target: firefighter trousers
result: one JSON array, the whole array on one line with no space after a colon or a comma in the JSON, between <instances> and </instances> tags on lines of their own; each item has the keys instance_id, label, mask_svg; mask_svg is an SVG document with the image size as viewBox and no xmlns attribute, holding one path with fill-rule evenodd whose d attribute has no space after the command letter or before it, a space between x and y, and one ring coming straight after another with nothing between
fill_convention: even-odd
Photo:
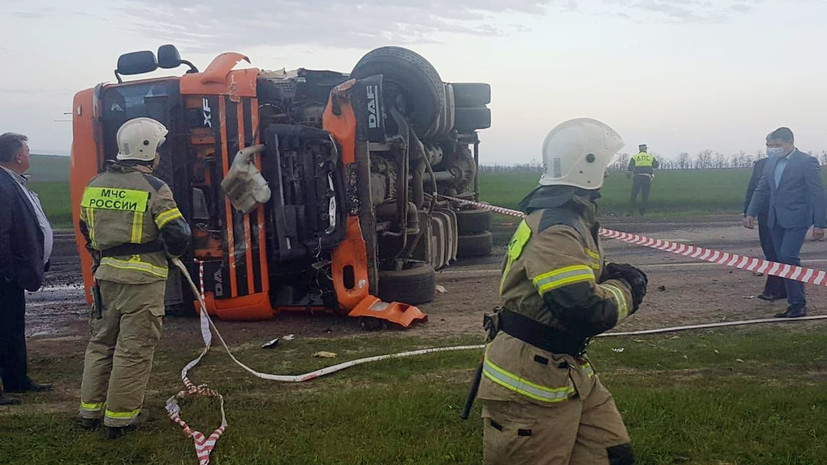
<instances>
[{"instance_id":1,"label":"firefighter trousers","mask_svg":"<svg viewBox=\"0 0 827 465\"><path fill-rule=\"evenodd\" d=\"M517 402L485 400L483 405L484 433L484 464L489 465L630 465L635 464L628 434L612 396L596 376L581 381L592 386L579 386L578 394L553 406L541 406L527 402Z\"/></svg>"},{"instance_id":2,"label":"firefighter trousers","mask_svg":"<svg viewBox=\"0 0 827 465\"><path fill-rule=\"evenodd\" d=\"M102 418L105 426L122 427L133 424L141 409L149 377L156 344L160 338L164 308L165 280L146 284L124 284L107 281L99 281L102 304L101 318L96 318L93 311L91 322L91 337L86 351L81 389L80 417L85 418Z\"/></svg>"}]
</instances>

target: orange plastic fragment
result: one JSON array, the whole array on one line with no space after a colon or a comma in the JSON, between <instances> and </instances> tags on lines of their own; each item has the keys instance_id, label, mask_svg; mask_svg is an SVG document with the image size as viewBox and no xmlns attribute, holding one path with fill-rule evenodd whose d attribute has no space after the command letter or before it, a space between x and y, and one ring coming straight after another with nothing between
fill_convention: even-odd
<instances>
[{"instance_id":1,"label":"orange plastic fragment","mask_svg":"<svg viewBox=\"0 0 827 465\"><path fill-rule=\"evenodd\" d=\"M355 317L372 317L388 321L402 326L408 328L413 322L418 321L427 322L428 316L415 306L397 302L384 302L376 296L368 295L357 304L348 314L348 316Z\"/></svg>"}]
</instances>

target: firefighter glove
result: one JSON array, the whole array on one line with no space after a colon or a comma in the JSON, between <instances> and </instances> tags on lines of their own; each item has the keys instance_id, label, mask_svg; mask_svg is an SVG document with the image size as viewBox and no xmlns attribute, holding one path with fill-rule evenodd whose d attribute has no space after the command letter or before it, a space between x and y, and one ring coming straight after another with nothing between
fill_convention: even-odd
<instances>
[{"instance_id":1,"label":"firefighter glove","mask_svg":"<svg viewBox=\"0 0 827 465\"><path fill-rule=\"evenodd\" d=\"M601 277L601 281L612 279L622 279L628 283L630 288L633 300L633 309L632 313L637 310L642 302L647 290L648 278L646 274L641 270L629 264L608 263Z\"/></svg>"}]
</instances>

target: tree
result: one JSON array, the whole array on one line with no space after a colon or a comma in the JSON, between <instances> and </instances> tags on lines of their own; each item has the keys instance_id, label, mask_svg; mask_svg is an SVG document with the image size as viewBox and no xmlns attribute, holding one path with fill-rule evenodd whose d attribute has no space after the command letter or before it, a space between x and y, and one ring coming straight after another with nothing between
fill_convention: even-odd
<instances>
[{"instance_id":1,"label":"tree","mask_svg":"<svg viewBox=\"0 0 827 465\"><path fill-rule=\"evenodd\" d=\"M696 157L695 164L695 169L704 169L712 167L712 151L707 149L698 153Z\"/></svg>"},{"instance_id":2,"label":"tree","mask_svg":"<svg viewBox=\"0 0 827 465\"><path fill-rule=\"evenodd\" d=\"M719 152L715 152L714 156L713 157L713 167L716 168L723 168L727 166L726 158L725 155Z\"/></svg>"},{"instance_id":3,"label":"tree","mask_svg":"<svg viewBox=\"0 0 827 465\"><path fill-rule=\"evenodd\" d=\"M691 168L690 155L686 152L684 152L680 154L678 163L679 169L687 169Z\"/></svg>"},{"instance_id":4,"label":"tree","mask_svg":"<svg viewBox=\"0 0 827 465\"><path fill-rule=\"evenodd\" d=\"M616 161L613 165L614 169L620 171L625 171L628 167L630 156L629 154L624 152L617 155Z\"/></svg>"}]
</instances>

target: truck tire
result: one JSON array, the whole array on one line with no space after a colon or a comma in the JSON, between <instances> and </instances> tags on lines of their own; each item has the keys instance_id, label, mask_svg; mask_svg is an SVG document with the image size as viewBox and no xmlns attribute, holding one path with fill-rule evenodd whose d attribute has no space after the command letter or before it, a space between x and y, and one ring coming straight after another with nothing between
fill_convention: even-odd
<instances>
[{"instance_id":1,"label":"truck tire","mask_svg":"<svg viewBox=\"0 0 827 465\"><path fill-rule=\"evenodd\" d=\"M493 247L493 239L490 231L486 231L481 233L462 235L458 236L458 245L457 258L466 258L490 255Z\"/></svg>"},{"instance_id":2,"label":"truck tire","mask_svg":"<svg viewBox=\"0 0 827 465\"><path fill-rule=\"evenodd\" d=\"M491 230L491 212L483 209L473 209L471 210L459 210L455 211L458 227L458 235L465 235L485 232Z\"/></svg>"},{"instance_id":3,"label":"truck tire","mask_svg":"<svg viewBox=\"0 0 827 465\"><path fill-rule=\"evenodd\" d=\"M386 302L399 302L414 305L430 302L434 297L436 278L436 274L432 266L428 264L419 263L408 269L397 271L379 271L379 297Z\"/></svg>"},{"instance_id":4,"label":"truck tire","mask_svg":"<svg viewBox=\"0 0 827 465\"><path fill-rule=\"evenodd\" d=\"M491 113L489 108L455 108L455 121L454 128L461 132L471 132L480 129L490 128L491 124Z\"/></svg>"},{"instance_id":5,"label":"truck tire","mask_svg":"<svg viewBox=\"0 0 827 465\"><path fill-rule=\"evenodd\" d=\"M491 88L489 84L485 83L452 83L454 94L454 99L456 107L480 107L489 104L491 100Z\"/></svg>"},{"instance_id":6,"label":"truck tire","mask_svg":"<svg viewBox=\"0 0 827 465\"><path fill-rule=\"evenodd\" d=\"M376 75L383 75L383 98L386 106L392 105L402 96L402 108L398 107L401 113L407 117L420 137L425 137L439 116L444 113L445 87L437 71L425 58L410 50L401 47L388 46L375 49L363 56L353 69L350 76L358 79Z\"/></svg>"}]
</instances>

